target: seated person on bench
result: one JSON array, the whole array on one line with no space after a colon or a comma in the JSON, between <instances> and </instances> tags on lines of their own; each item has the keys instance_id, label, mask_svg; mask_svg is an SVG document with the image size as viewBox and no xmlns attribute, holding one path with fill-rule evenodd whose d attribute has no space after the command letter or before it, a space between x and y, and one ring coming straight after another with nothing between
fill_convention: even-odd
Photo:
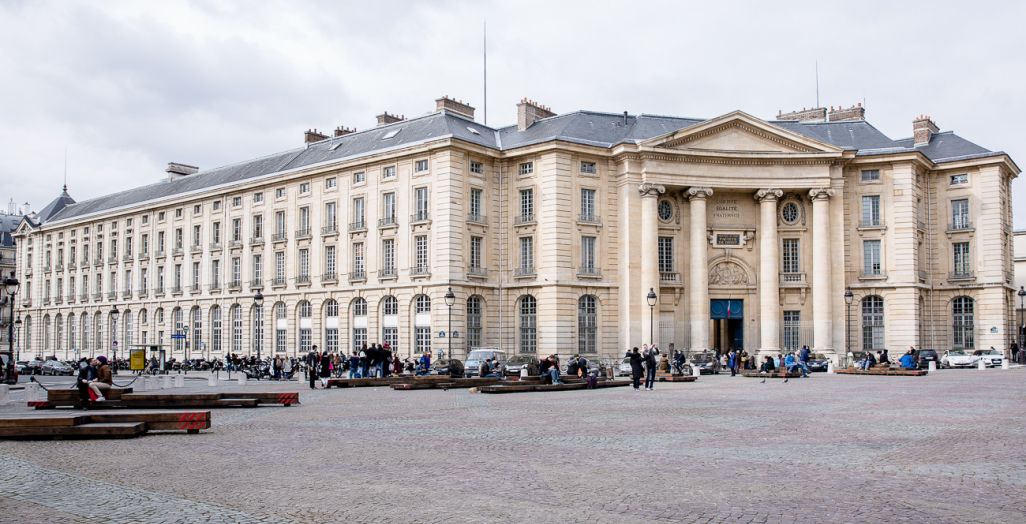
<instances>
[{"instance_id":1,"label":"seated person on bench","mask_svg":"<svg viewBox=\"0 0 1026 524\"><path fill-rule=\"evenodd\" d=\"M491 364L490 370L485 374L480 376L486 378L497 378L501 379L502 375L501 362L497 361L493 364ZM491 363L491 359L487 359L486 363L487 362Z\"/></svg>"},{"instance_id":2,"label":"seated person on bench","mask_svg":"<svg viewBox=\"0 0 1026 524\"><path fill-rule=\"evenodd\" d=\"M905 354L899 359L900 365L903 368L914 368L915 366L911 350Z\"/></svg>"},{"instance_id":3,"label":"seated person on bench","mask_svg":"<svg viewBox=\"0 0 1026 524\"><path fill-rule=\"evenodd\" d=\"M111 371L107 363L106 357L101 355L95 358L92 365L96 368L96 379L89 381L89 387L93 394L97 396L96 401L101 402L105 400L102 392L110 389L113 384Z\"/></svg>"},{"instance_id":4,"label":"seated person on bench","mask_svg":"<svg viewBox=\"0 0 1026 524\"><path fill-rule=\"evenodd\" d=\"M559 380L559 369L558 360L556 360L555 356L550 356L541 362L541 376L544 377L548 374L551 378L551 383L555 385L563 384Z\"/></svg>"},{"instance_id":5,"label":"seated person on bench","mask_svg":"<svg viewBox=\"0 0 1026 524\"><path fill-rule=\"evenodd\" d=\"M78 363L79 367L76 387L79 389L80 399L83 409L87 408L90 401L88 392L89 388L89 382L96 378L95 368L89 365L89 360L83 357Z\"/></svg>"},{"instance_id":6,"label":"seated person on bench","mask_svg":"<svg viewBox=\"0 0 1026 524\"><path fill-rule=\"evenodd\" d=\"M865 357L859 369L868 370L877 362L871 350L865 353Z\"/></svg>"},{"instance_id":7,"label":"seated person on bench","mask_svg":"<svg viewBox=\"0 0 1026 524\"><path fill-rule=\"evenodd\" d=\"M765 359L760 368L760 373L772 373L775 371L776 367L774 363L773 357L767 356L766 355Z\"/></svg>"}]
</instances>

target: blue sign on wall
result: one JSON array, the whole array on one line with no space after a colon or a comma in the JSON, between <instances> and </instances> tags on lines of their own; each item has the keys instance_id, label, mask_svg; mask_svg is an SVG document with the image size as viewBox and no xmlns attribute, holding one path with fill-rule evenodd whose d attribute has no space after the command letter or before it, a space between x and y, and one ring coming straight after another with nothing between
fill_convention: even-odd
<instances>
[{"instance_id":1,"label":"blue sign on wall","mask_svg":"<svg viewBox=\"0 0 1026 524\"><path fill-rule=\"evenodd\" d=\"M743 300L737 299L733 299L725 300L718 299L711 300L710 319L743 319Z\"/></svg>"}]
</instances>

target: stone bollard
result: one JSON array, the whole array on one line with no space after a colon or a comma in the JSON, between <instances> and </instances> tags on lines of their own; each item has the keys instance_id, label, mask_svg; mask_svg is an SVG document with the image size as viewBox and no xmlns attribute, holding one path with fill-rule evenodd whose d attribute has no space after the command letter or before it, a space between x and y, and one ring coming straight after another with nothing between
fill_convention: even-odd
<instances>
[{"instance_id":1,"label":"stone bollard","mask_svg":"<svg viewBox=\"0 0 1026 524\"><path fill-rule=\"evenodd\" d=\"M829 374L835 374L835 370L833 361L832 360L828 360L828 365L826 373Z\"/></svg>"},{"instance_id":2,"label":"stone bollard","mask_svg":"<svg viewBox=\"0 0 1026 524\"><path fill-rule=\"evenodd\" d=\"M217 376L215 374L211 373L208 378L208 386L212 387L216 387L218 384Z\"/></svg>"},{"instance_id":3,"label":"stone bollard","mask_svg":"<svg viewBox=\"0 0 1026 524\"><path fill-rule=\"evenodd\" d=\"M983 360L982 359L978 361L978 369L981 370L985 370L986 368L986 366Z\"/></svg>"},{"instance_id":4,"label":"stone bollard","mask_svg":"<svg viewBox=\"0 0 1026 524\"><path fill-rule=\"evenodd\" d=\"M1008 370L1010 365L1008 359L1004 359L1002 360L1001 369L1004 370Z\"/></svg>"},{"instance_id":5,"label":"stone bollard","mask_svg":"<svg viewBox=\"0 0 1026 524\"><path fill-rule=\"evenodd\" d=\"M520 369L520 379L524 379L528 378L528 370L526 365Z\"/></svg>"},{"instance_id":6,"label":"stone bollard","mask_svg":"<svg viewBox=\"0 0 1026 524\"><path fill-rule=\"evenodd\" d=\"M174 378L170 375L163 375L162 380L161 389L170 389L174 387Z\"/></svg>"},{"instance_id":7,"label":"stone bollard","mask_svg":"<svg viewBox=\"0 0 1026 524\"><path fill-rule=\"evenodd\" d=\"M5 406L9 404L9 386L6 384L0 384L0 406Z\"/></svg>"},{"instance_id":8,"label":"stone bollard","mask_svg":"<svg viewBox=\"0 0 1026 524\"><path fill-rule=\"evenodd\" d=\"M174 386L175 388L179 388L184 387L184 377L181 375L177 375L173 377L174 382Z\"/></svg>"},{"instance_id":9,"label":"stone bollard","mask_svg":"<svg viewBox=\"0 0 1026 524\"><path fill-rule=\"evenodd\" d=\"M43 400L40 397L40 387L38 383L34 382L29 382L31 383L26 384L24 392L24 400L27 402L31 402Z\"/></svg>"},{"instance_id":10,"label":"stone bollard","mask_svg":"<svg viewBox=\"0 0 1026 524\"><path fill-rule=\"evenodd\" d=\"M150 389L150 377L146 375L140 375L133 385L133 392L146 391Z\"/></svg>"},{"instance_id":11,"label":"stone bollard","mask_svg":"<svg viewBox=\"0 0 1026 524\"><path fill-rule=\"evenodd\" d=\"M928 372L932 372L931 373L936 371L936 362L932 361L928 362Z\"/></svg>"},{"instance_id":12,"label":"stone bollard","mask_svg":"<svg viewBox=\"0 0 1026 524\"><path fill-rule=\"evenodd\" d=\"M701 374L701 370L700 368L696 366L692 366L692 375L697 378L700 378Z\"/></svg>"},{"instance_id":13,"label":"stone bollard","mask_svg":"<svg viewBox=\"0 0 1026 524\"><path fill-rule=\"evenodd\" d=\"M247 384L247 375L244 373L239 373L238 376L238 385L241 386L246 386Z\"/></svg>"}]
</instances>

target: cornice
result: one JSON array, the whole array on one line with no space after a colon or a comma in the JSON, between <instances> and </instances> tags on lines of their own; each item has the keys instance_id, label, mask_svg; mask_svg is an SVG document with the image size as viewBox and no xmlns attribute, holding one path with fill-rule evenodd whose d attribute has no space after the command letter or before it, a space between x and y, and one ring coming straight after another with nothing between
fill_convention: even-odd
<instances>
[{"instance_id":1,"label":"cornice","mask_svg":"<svg viewBox=\"0 0 1026 524\"><path fill-rule=\"evenodd\" d=\"M771 134L740 121L736 120L732 120L724 123L696 133L690 134L680 138L670 140L662 144L664 147L675 147L709 136L713 135L728 129L735 128L739 129L757 136L763 139L791 148L796 149L803 153L820 152L819 150L810 147L785 138L779 135Z\"/></svg>"}]
</instances>

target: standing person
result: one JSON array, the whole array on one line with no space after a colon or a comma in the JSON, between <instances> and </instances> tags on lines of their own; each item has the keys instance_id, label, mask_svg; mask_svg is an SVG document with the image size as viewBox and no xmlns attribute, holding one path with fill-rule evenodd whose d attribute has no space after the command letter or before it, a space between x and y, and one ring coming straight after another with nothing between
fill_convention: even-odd
<instances>
[{"instance_id":1,"label":"standing person","mask_svg":"<svg viewBox=\"0 0 1026 524\"><path fill-rule=\"evenodd\" d=\"M807 345L803 345L802 349L800 350L799 357L800 365L801 363L803 377L808 377L808 369L810 358L810 352Z\"/></svg>"},{"instance_id":2,"label":"standing person","mask_svg":"<svg viewBox=\"0 0 1026 524\"><path fill-rule=\"evenodd\" d=\"M311 349L306 358L306 371L310 389L316 389L316 380L318 373L319 356L315 349Z\"/></svg>"},{"instance_id":3,"label":"standing person","mask_svg":"<svg viewBox=\"0 0 1026 524\"><path fill-rule=\"evenodd\" d=\"M737 356L736 351L732 350L728 354L727 358L729 367L731 372L731 376L734 377L736 374Z\"/></svg>"},{"instance_id":4,"label":"standing person","mask_svg":"<svg viewBox=\"0 0 1026 524\"><path fill-rule=\"evenodd\" d=\"M94 367L96 367L96 379L89 381L89 388L97 398L96 401L101 402L106 400L101 391L107 391L113 386L111 370L107 363L106 357L101 355L97 357L93 362Z\"/></svg>"},{"instance_id":5,"label":"standing person","mask_svg":"<svg viewBox=\"0 0 1026 524\"><path fill-rule=\"evenodd\" d=\"M628 352L627 356L630 360L632 371L633 387L635 391L639 391L640 380L644 374L644 369L643 364L644 360L637 347L634 347L632 352Z\"/></svg>"},{"instance_id":6,"label":"standing person","mask_svg":"<svg viewBox=\"0 0 1026 524\"><path fill-rule=\"evenodd\" d=\"M358 352L354 350L352 356L349 357L349 378L351 379L360 377L360 369L361 363L360 358Z\"/></svg>"},{"instance_id":7,"label":"standing person","mask_svg":"<svg viewBox=\"0 0 1026 524\"><path fill-rule=\"evenodd\" d=\"M333 356L333 368L337 376L341 376L343 371L343 360L340 353L335 353Z\"/></svg>"},{"instance_id":8,"label":"standing person","mask_svg":"<svg viewBox=\"0 0 1026 524\"><path fill-rule=\"evenodd\" d=\"M361 372L359 378L365 378L368 376L369 364L370 360L369 357L367 344L363 343L359 354L360 362L360 366Z\"/></svg>"},{"instance_id":9,"label":"standing person","mask_svg":"<svg viewBox=\"0 0 1026 524\"><path fill-rule=\"evenodd\" d=\"M326 351L321 355L320 364L320 370L319 374L322 387L327 388L328 380L331 376L332 366L332 361L328 353ZM317 351L317 346L313 346L313 351Z\"/></svg>"},{"instance_id":10,"label":"standing person","mask_svg":"<svg viewBox=\"0 0 1026 524\"><path fill-rule=\"evenodd\" d=\"M284 380L288 381L291 380L292 368L292 363L291 358L287 357L282 359L282 369Z\"/></svg>"},{"instance_id":11,"label":"standing person","mask_svg":"<svg viewBox=\"0 0 1026 524\"><path fill-rule=\"evenodd\" d=\"M645 385L645 389L649 391L654 390L654 384L657 365L657 357L660 353L658 349L655 345L652 345L645 356L646 374Z\"/></svg>"}]
</instances>

